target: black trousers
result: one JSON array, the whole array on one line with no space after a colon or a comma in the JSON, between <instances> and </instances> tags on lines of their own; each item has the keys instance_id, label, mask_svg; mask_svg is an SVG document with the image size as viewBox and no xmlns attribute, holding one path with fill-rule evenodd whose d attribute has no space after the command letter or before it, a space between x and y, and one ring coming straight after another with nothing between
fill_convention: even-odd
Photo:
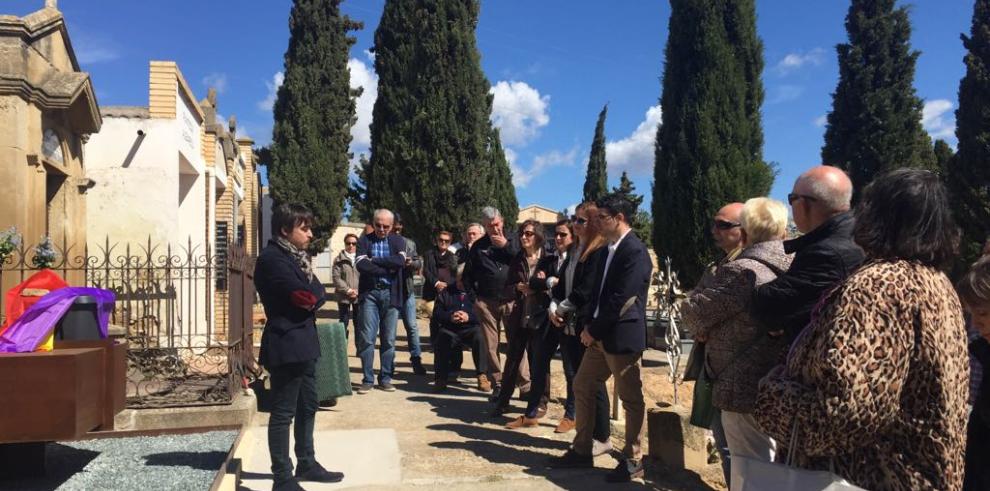
<instances>
[{"instance_id":1,"label":"black trousers","mask_svg":"<svg viewBox=\"0 0 990 491\"><path fill-rule=\"evenodd\" d=\"M524 356L528 357L531 377L535 379L534 355L537 351L540 340L545 334L549 326L545 325L539 329L517 328L515 336L509 338L507 359L503 369L502 385L496 400L496 407L507 407L510 403L519 375L519 368ZM535 385L531 381L530 394L540 394L541 406L545 408L549 398L549 383L545 383L543 388L537 393ZM543 378L548 378L546 373Z\"/></svg>"},{"instance_id":2,"label":"black trousers","mask_svg":"<svg viewBox=\"0 0 990 491\"><path fill-rule=\"evenodd\" d=\"M306 362L296 363L267 368L271 375L272 405L268 429L268 442L272 465L272 471L275 483L281 483L292 479L293 466L289 454L289 427L294 418L295 453L299 469L307 469L315 463L315 455L313 439L315 416L318 406L315 378L316 360Z\"/></svg>"},{"instance_id":3,"label":"black trousers","mask_svg":"<svg viewBox=\"0 0 990 491\"><path fill-rule=\"evenodd\" d=\"M349 332L348 329L348 324L352 317L352 314L357 314L357 309L355 305L347 303L342 302L338 302L339 317L339 321L344 325L345 331L345 336L347 336Z\"/></svg>"},{"instance_id":4,"label":"black trousers","mask_svg":"<svg viewBox=\"0 0 990 491\"><path fill-rule=\"evenodd\" d=\"M480 344L481 338L477 327L464 327L457 329L449 329L439 328L436 334L432 334L434 346L434 370L436 379L446 381L456 357L458 359L463 359L462 350L464 346L470 347L476 370L480 365L479 354L481 349Z\"/></svg>"}]
</instances>

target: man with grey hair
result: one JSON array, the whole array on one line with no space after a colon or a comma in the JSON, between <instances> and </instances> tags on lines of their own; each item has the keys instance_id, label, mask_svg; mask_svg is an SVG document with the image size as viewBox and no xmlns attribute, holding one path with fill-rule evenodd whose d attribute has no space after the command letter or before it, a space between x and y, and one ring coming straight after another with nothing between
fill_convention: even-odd
<instances>
[{"instance_id":1,"label":"man with grey hair","mask_svg":"<svg viewBox=\"0 0 990 491\"><path fill-rule=\"evenodd\" d=\"M843 171L835 167L823 165L812 168L799 177L788 197L795 225L804 235L784 242L785 253L796 254L787 272L756 289L753 307L753 315L771 329L771 336L786 335L791 342L809 322L812 309L826 291L843 280L859 267L865 257L861 248L854 243L852 236L854 221L850 208L853 190L851 181Z\"/></svg>"},{"instance_id":2,"label":"man with grey hair","mask_svg":"<svg viewBox=\"0 0 990 491\"><path fill-rule=\"evenodd\" d=\"M509 265L520 250L518 240L511 234L504 233L504 221L498 209L489 206L482 209L482 224L487 234L476 241L471 247L465 267L464 276L465 288L476 297L476 310L481 328L481 373L478 377L478 388L484 391L498 390L502 376L501 361L498 353L501 327L508 318L513 306L512 297L505 292L505 286L508 276ZM521 365L517 384L525 393L529 386L528 364L524 361Z\"/></svg>"},{"instance_id":3,"label":"man with grey hair","mask_svg":"<svg viewBox=\"0 0 990 491\"><path fill-rule=\"evenodd\" d=\"M356 266L359 272L358 319L359 326L356 330L356 344L357 354L361 361L363 376L361 385L357 391L359 395L371 391L375 380L373 370L375 342L380 333L380 370L377 387L387 392L396 391L391 382L394 374L395 340L398 315L406 300L406 286L403 280L403 271L408 264L405 241L402 236L391 233L395 222L395 215L387 209L375 210L373 221L374 231L359 238L356 253Z\"/></svg>"}]
</instances>

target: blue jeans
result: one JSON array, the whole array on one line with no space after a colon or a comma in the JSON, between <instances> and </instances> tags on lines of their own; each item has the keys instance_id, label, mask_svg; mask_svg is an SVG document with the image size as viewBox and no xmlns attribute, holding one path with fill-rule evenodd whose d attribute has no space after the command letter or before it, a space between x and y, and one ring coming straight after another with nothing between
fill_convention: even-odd
<instances>
[{"instance_id":1,"label":"blue jeans","mask_svg":"<svg viewBox=\"0 0 990 491\"><path fill-rule=\"evenodd\" d=\"M421 344L416 315L416 310L417 304L415 295L410 294L404 304L401 317L406 331L411 358L421 358Z\"/></svg>"},{"instance_id":2,"label":"blue jeans","mask_svg":"<svg viewBox=\"0 0 990 491\"><path fill-rule=\"evenodd\" d=\"M294 417L295 452L299 469L307 469L315 463L313 436L315 416L318 406L315 382L315 360L307 362L287 364L270 368L272 405L268 429L268 443L275 483L284 483L292 478L293 465L289 455L289 427Z\"/></svg>"},{"instance_id":3,"label":"blue jeans","mask_svg":"<svg viewBox=\"0 0 990 491\"><path fill-rule=\"evenodd\" d=\"M381 367L379 375L379 384L390 383L394 372L395 343L398 309L390 305L390 291L386 289L375 289L363 294L360 302L358 320L360 327L357 331L356 341L357 353L362 363L363 375L362 384L374 384L374 351L376 338L380 336L380 357Z\"/></svg>"}]
</instances>

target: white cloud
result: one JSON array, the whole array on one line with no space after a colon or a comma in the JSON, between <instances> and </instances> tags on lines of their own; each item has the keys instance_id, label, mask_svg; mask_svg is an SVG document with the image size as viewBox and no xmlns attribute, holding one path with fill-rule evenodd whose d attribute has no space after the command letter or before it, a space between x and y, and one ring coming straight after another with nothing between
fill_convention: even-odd
<instances>
[{"instance_id":1,"label":"white cloud","mask_svg":"<svg viewBox=\"0 0 990 491\"><path fill-rule=\"evenodd\" d=\"M822 115L814 119L813 124L817 127L825 127L827 123L827 115Z\"/></svg>"},{"instance_id":2,"label":"white cloud","mask_svg":"<svg viewBox=\"0 0 990 491\"><path fill-rule=\"evenodd\" d=\"M370 126L372 118L373 107L377 97L378 78L373 67L358 59L352 57L348 62L348 67L350 71L350 88L363 87L362 95L356 100L356 108L357 120L351 131L352 136L351 149L356 154L367 149L370 145Z\"/></svg>"},{"instance_id":3,"label":"white cloud","mask_svg":"<svg viewBox=\"0 0 990 491\"><path fill-rule=\"evenodd\" d=\"M538 91L524 82L510 81L500 81L489 90L494 96L491 118L493 124L500 128L502 141L507 145L523 146L537 136L540 128L547 125L550 120L548 112L550 96L542 95Z\"/></svg>"},{"instance_id":4,"label":"white cloud","mask_svg":"<svg viewBox=\"0 0 990 491\"><path fill-rule=\"evenodd\" d=\"M793 101L799 98L803 94L804 88L800 86L790 85L781 85L776 87L772 90L773 95L767 103L768 104L778 104Z\"/></svg>"},{"instance_id":5,"label":"white cloud","mask_svg":"<svg viewBox=\"0 0 990 491\"><path fill-rule=\"evenodd\" d=\"M363 52L367 59L373 63L374 63L376 55L369 49L365 49Z\"/></svg>"},{"instance_id":6,"label":"white cloud","mask_svg":"<svg viewBox=\"0 0 990 491\"><path fill-rule=\"evenodd\" d=\"M207 75L202 79L202 84L208 88L215 88L218 94L222 94L225 92L228 83L226 74L214 72Z\"/></svg>"},{"instance_id":7,"label":"white cloud","mask_svg":"<svg viewBox=\"0 0 990 491\"><path fill-rule=\"evenodd\" d=\"M925 102L923 109L922 122L923 127L930 135L934 139L954 140L956 123L953 111L954 105L951 101L943 99L937 99Z\"/></svg>"},{"instance_id":8,"label":"white cloud","mask_svg":"<svg viewBox=\"0 0 990 491\"><path fill-rule=\"evenodd\" d=\"M100 34L92 34L87 30L77 29L72 32L72 40L73 48L77 61L82 65L86 65L114 61L120 57L119 48L117 44Z\"/></svg>"},{"instance_id":9,"label":"white cloud","mask_svg":"<svg viewBox=\"0 0 990 491\"><path fill-rule=\"evenodd\" d=\"M576 163L579 152L577 145L569 151L565 153L555 150L535 156L532 164L529 169L525 169L515 164L516 154L506 148L506 156L510 163L510 168L513 174L513 184L518 187L525 187L536 177L542 174L548 169L552 167L563 166L572 166Z\"/></svg>"},{"instance_id":10,"label":"white cloud","mask_svg":"<svg viewBox=\"0 0 990 491\"><path fill-rule=\"evenodd\" d=\"M775 67L778 74L782 75L786 75L805 66L819 66L824 62L825 50L822 48L816 48L803 53L797 52L787 54Z\"/></svg>"},{"instance_id":11,"label":"white cloud","mask_svg":"<svg viewBox=\"0 0 990 491\"><path fill-rule=\"evenodd\" d=\"M634 173L648 172L653 167L656 136L658 126L661 122L662 116L662 110L659 104L648 109L645 115L645 119L641 122L630 136L617 141L611 141L606 144L606 159L610 168L617 170L628 170Z\"/></svg>"},{"instance_id":12,"label":"white cloud","mask_svg":"<svg viewBox=\"0 0 990 491\"><path fill-rule=\"evenodd\" d=\"M265 99L257 103L257 107L262 111L270 111L272 110L277 97L278 90L284 81L284 73L280 71L274 74L271 82L264 82L268 89L268 93Z\"/></svg>"}]
</instances>

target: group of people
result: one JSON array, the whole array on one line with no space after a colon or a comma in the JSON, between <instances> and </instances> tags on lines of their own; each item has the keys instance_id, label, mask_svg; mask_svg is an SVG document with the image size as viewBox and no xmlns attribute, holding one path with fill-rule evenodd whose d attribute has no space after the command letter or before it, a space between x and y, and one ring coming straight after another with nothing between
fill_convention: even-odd
<instances>
[{"instance_id":1,"label":"group of people","mask_svg":"<svg viewBox=\"0 0 990 491\"><path fill-rule=\"evenodd\" d=\"M747 480L748 461L786 461L799 468L829 471L864 489L990 489L990 461L988 453L990 421L986 385L974 377L971 389L967 326L970 321L974 367L990 360L990 311L990 259L980 259L957 285L958 293L944 272L958 257L959 236L945 188L936 174L922 170L898 170L879 176L863 190L854 190L849 178L838 168L820 165L799 176L788 198L799 237L787 238L787 205L763 197L725 205L714 217L711 234L726 256L711 267L681 305L682 319L696 341L704 343L704 365L698 382L711 386L711 402L717 412L710 422L730 486L737 479ZM856 208L851 207L854 191L859 193Z\"/></svg>"},{"instance_id":2,"label":"group of people","mask_svg":"<svg viewBox=\"0 0 990 491\"><path fill-rule=\"evenodd\" d=\"M699 384L710 387L714 416L708 421L722 457L727 482L746 477L749 461L787 461L800 468L829 471L866 489L990 489L990 394L980 368L990 360L990 257L981 259L954 287L943 271L958 255L959 236L940 177L924 170L900 170L879 176L866 189L856 190L840 169L820 165L799 176L788 199L797 237L788 236L788 205L765 197L725 205L713 218L711 236L726 256L711 266L680 306L682 320L704 354ZM514 429L535 426L547 413L551 359L560 352L568 394L556 432L576 431L571 448L547 462L550 467L592 467L594 456L610 451L609 400L604 384L612 376L625 413L625 442L619 464L606 478L615 483L643 476L641 444L645 412L640 363L646 340L646 302L653 267L646 247L631 230L635 207L624 195L616 193L579 205L573 216L555 223L552 250L541 223L529 220L510 231L497 208L483 208L479 223L466 226L461 247L452 246L453 232L438 230L434 245L420 258L413 243L394 230L401 221L389 210L377 210L368 233L348 236L334 267L334 284L342 321L355 317L356 346L364 370L359 394L375 387L372 366L376 337L382 354L377 387L392 392L395 329L399 317L406 321L415 371L423 373L411 276L422 271L424 299L431 302L430 343L434 353L434 387L442 393L461 370L465 348L472 353L478 389L490 393L493 417L506 415L516 391L527 407L505 426ZM280 232L260 255L254 279L268 318L262 340L261 363L271 372L273 401L269 440L276 489L299 489L298 480L333 482L344 477L317 464L311 447L315 411L314 361L319 355L313 313L329 297L313 275L306 252L313 215L303 207L282 204L273 213L273 229ZM294 475L288 452L288 430L294 416L297 463ZM505 333L506 359L499 353Z\"/></svg>"}]
</instances>

